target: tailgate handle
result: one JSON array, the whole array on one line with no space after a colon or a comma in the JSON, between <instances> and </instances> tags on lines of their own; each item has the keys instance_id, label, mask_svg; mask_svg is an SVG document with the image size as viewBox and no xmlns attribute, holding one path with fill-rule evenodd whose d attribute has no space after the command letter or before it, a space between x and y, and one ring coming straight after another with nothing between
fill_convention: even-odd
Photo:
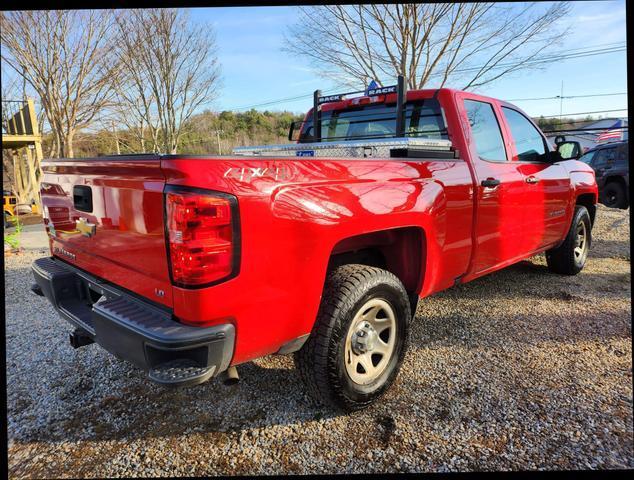
<instances>
[{"instance_id":1,"label":"tailgate handle","mask_svg":"<svg viewBox=\"0 0 634 480\"><path fill-rule=\"evenodd\" d=\"M73 186L73 198L74 208L77 210L91 213L93 209L92 202L92 194L91 187L87 186L79 185Z\"/></svg>"}]
</instances>

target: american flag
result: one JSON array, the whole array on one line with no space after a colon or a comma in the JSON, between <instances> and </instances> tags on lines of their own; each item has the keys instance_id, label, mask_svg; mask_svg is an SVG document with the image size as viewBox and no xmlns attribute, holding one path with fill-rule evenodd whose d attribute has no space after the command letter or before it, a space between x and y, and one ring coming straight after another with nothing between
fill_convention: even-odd
<instances>
[{"instance_id":1,"label":"american flag","mask_svg":"<svg viewBox=\"0 0 634 480\"><path fill-rule=\"evenodd\" d=\"M619 120L608 129L599 134L597 138L597 143L598 143L610 140L622 140L622 122L623 121Z\"/></svg>"}]
</instances>

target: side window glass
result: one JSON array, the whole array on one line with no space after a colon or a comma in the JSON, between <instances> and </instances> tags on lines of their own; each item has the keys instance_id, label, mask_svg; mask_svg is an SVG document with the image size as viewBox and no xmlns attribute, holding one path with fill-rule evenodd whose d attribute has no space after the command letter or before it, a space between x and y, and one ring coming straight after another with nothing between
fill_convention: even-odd
<instances>
[{"instance_id":1,"label":"side window glass","mask_svg":"<svg viewBox=\"0 0 634 480\"><path fill-rule=\"evenodd\" d=\"M477 153L482 160L502 162L507 160L506 153L501 132L500 127L491 104L479 101L469 100L465 100L464 103L473 136L476 146Z\"/></svg>"},{"instance_id":2,"label":"side window glass","mask_svg":"<svg viewBox=\"0 0 634 480\"><path fill-rule=\"evenodd\" d=\"M589 165L593 164L592 163L592 161L596 153L596 151L592 151L583 155L583 156L579 158L579 161L583 162Z\"/></svg>"},{"instance_id":3,"label":"side window glass","mask_svg":"<svg viewBox=\"0 0 634 480\"><path fill-rule=\"evenodd\" d=\"M512 109L506 107L502 107L503 112L510 127L517 153L517 160L522 161L540 161L546 152L546 149L543 137L530 121L520 113Z\"/></svg>"},{"instance_id":4,"label":"side window glass","mask_svg":"<svg viewBox=\"0 0 634 480\"><path fill-rule=\"evenodd\" d=\"M607 150L609 149L603 149L598 151L593 162L593 167L596 169L601 168L605 168L607 164Z\"/></svg>"}]
</instances>

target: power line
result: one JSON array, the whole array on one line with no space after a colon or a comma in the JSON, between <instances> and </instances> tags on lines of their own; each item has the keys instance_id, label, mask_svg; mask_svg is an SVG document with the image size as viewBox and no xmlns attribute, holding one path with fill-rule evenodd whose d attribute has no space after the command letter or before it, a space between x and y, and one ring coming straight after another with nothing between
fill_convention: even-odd
<instances>
[{"instance_id":1,"label":"power line","mask_svg":"<svg viewBox=\"0 0 634 480\"><path fill-rule=\"evenodd\" d=\"M624 41L618 41L620 42L615 42L591 45L584 47L571 48L567 50L570 51L574 51L583 50L589 48L607 47L622 46L626 46L628 42Z\"/></svg>"},{"instance_id":2,"label":"power line","mask_svg":"<svg viewBox=\"0 0 634 480\"><path fill-rule=\"evenodd\" d=\"M538 100L561 99L582 98L599 97L608 96L627 95L627 92L620 92L618 93L610 93L594 94L580 95L562 96L560 95L549 97L521 98L517 99L510 99L506 101L527 101Z\"/></svg>"},{"instance_id":3,"label":"power line","mask_svg":"<svg viewBox=\"0 0 634 480\"><path fill-rule=\"evenodd\" d=\"M625 46L621 47L612 47L604 49L590 50L586 52L552 55L542 57L533 61L528 61L522 65L524 66L530 66L573 58L583 58L589 56L603 55L604 54L621 52L626 50ZM484 67L482 65L478 67L467 67L463 69L458 69L453 72L455 73L463 73L471 71L475 71ZM490 69L496 69L510 67L517 64L517 62L513 63L498 64ZM432 76L442 75L442 73L429 75Z\"/></svg>"},{"instance_id":4,"label":"power line","mask_svg":"<svg viewBox=\"0 0 634 480\"><path fill-rule=\"evenodd\" d=\"M589 47L591 50L583 51L579 51L581 48L567 50L569 53L559 54L555 54L547 56L525 63L524 66L534 66L555 61L587 57L621 52L626 50L625 41L611 44L602 44L604 45L614 45L612 46L593 50L596 47L600 46L601 44ZM302 95L267 101L251 105L234 108L228 110L248 110L257 107L273 105L280 103L288 103L312 97L312 93ZM486 66L469 67L455 70L453 73L466 73L472 71L476 71ZM490 70L509 67L515 65L512 63L498 64ZM322 92L326 95L334 92L344 85L340 85L331 90ZM442 73L436 73L429 76L436 76L443 75ZM570 53L576 50L578 53ZM359 89L364 91L364 88Z\"/></svg>"},{"instance_id":5,"label":"power line","mask_svg":"<svg viewBox=\"0 0 634 480\"><path fill-rule=\"evenodd\" d=\"M310 94L305 94L287 98L275 100L266 101L262 103L255 104L247 106L235 108L231 110L248 110L255 107L260 106L266 106L279 103L313 97L313 93L308 93ZM345 84L340 84L335 87L326 91L321 93L325 95L332 93L345 86Z\"/></svg>"}]
</instances>

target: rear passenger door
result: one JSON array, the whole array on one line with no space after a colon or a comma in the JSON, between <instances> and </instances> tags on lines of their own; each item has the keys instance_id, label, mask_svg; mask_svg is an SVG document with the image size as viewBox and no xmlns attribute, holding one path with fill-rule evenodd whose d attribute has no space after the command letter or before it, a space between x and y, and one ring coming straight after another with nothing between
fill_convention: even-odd
<instances>
[{"instance_id":1,"label":"rear passenger door","mask_svg":"<svg viewBox=\"0 0 634 480\"><path fill-rule=\"evenodd\" d=\"M551 163L548 153L548 144L541 131L521 111L503 105L502 110L511 141L512 160L517 166L524 179L523 233L522 237L523 249L527 254L559 242L567 232L571 216L571 184L568 172L560 163Z\"/></svg>"},{"instance_id":2,"label":"rear passenger door","mask_svg":"<svg viewBox=\"0 0 634 480\"><path fill-rule=\"evenodd\" d=\"M485 101L478 97L465 93L459 93L458 108L463 108L469 128L464 129L476 177L476 188L477 201L475 231L475 244L470 273L476 275L483 274L512 262L523 255L522 237L523 233L522 214L524 199L524 180L517 163L511 161L511 153L505 143L500 118L500 111L496 104Z\"/></svg>"}]
</instances>

